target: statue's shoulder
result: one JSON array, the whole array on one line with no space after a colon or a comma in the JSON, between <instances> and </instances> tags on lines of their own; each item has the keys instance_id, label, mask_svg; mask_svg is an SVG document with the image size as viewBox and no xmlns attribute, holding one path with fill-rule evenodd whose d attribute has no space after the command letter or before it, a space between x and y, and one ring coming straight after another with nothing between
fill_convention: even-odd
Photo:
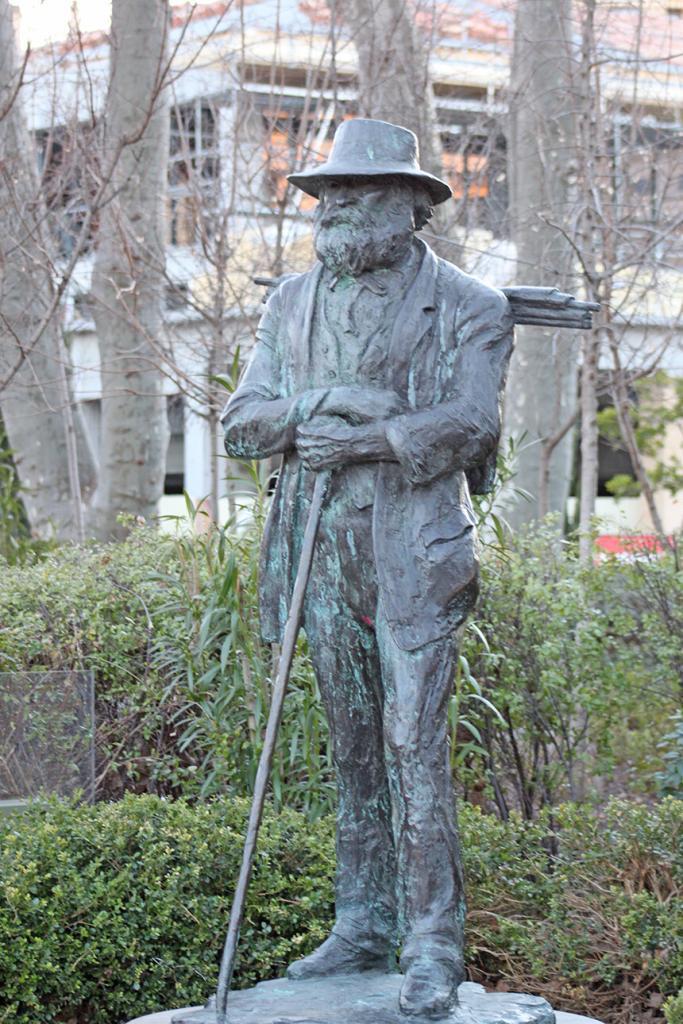
<instances>
[{"instance_id":1,"label":"statue's shoulder","mask_svg":"<svg viewBox=\"0 0 683 1024\"><path fill-rule=\"evenodd\" d=\"M469 316L485 315L487 319L504 320L511 317L510 305L504 293L473 275L467 273L448 261L435 256L438 274L438 292L454 309L458 313Z\"/></svg>"},{"instance_id":2,"label":"statue's shoulder","mask_svg":"<svg viewBox=\"0 0 683 1024\"><path fill-rule=\"evenodd\" d=\"M264 286L266 290L262 300L266 307L266 311L271 314L280 310L284 302L295 300L305 291L307 286L317 274L317 264L314 267L304 273L286 273L274 278L258 277L253 278L255 283Z\"/></svg>"},{"instance_id":3,"label":"statue's shoulder","mask_svg":"<svg viewBox=\"0 0 683 1024\"><path fill-rule=\"evenodd\" d=\"M509 308L508 300L502 291L486 283L476 276L467 273L452 263L440 257L436 257L439 277L444 287L451 293L465 299L469 302L488 306L493 310L499 310L502 316Z\"/></svg>"},{"instance_id":4,"label":"statue's shoulder","mask_svg":"<svg viewBox=\"0 0 683 1024\"><path fill-rule=\"evenodd\" d=\"M276 294L283 300L288 300L299 297L309 287L316 281L320 271L320 265L316 264L311 268L304 272L283 274L273 282L270 294Z\"/></svg>"}]
</instances>

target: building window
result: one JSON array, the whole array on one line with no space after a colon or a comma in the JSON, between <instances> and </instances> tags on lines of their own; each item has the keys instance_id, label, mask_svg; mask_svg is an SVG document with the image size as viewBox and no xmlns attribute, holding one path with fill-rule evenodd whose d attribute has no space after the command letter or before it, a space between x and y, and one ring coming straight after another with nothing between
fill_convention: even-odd
<instances>
[{"instance_id":1,"label":"building window","mask_svg":"<svg viewBox=\"0 0 683 1024\"><path fill-rule=\"evenodd\" d=\"M281 205L285 200L288 187L287 176L295 168L321 163L327 158L331 149L333 136L338 123L332 120L330 111L305 116L297 111L289 111L277 108L267 108L262 111L264 138L264 156L266 171L266 201L273 206ZM316 202L314 198L303 193L297 196L299 208L305 211L313 208Z\"/></svg>"},{"instance_id":2,"label":"building window","mask_svg":"<svg viewBox=\"0 0 683 1024\"><path fill-rule=\"evenodd\" d=\"M618 255L619 259L639 264L657 262L664 258L668 262L680 266L683 255L680 233L673 233L668 230L680 214L681 173L683 144L679 124L663 122L663 111L652 109L646 116L651 123L638 125L634 142L631 138L633 131L631 124L623 123L615 127L613 146L613 171L615 204L620 240Z\"/></svg>"},{"instance_id":3,"label":"building window","mask_svg":"<svg viewBox=\"0 0 683 1024\"><path fill-rule=\"evenodd\" d=\"M599 426L598 445L598 489L597 493L599 497L612 497L617 493L627 496L632 492L626 481L634 480L633 494L639 493L635 484L635 471L630 457L622 440L613 400L610 394L610 375L603 372L599 376L598 421ZM634 388L629 390L629 397L635 407L638 403L638 395Z\"/></svg>"},{"instance_id":4,"label":"building window","mask_svg":"<svg viewBox=\"0 0 683 1024\"><path fill-rule=\"evenodd\" d=\"M190 290L187 282L174 282L171 284L167 284L164 289L164 303L166 311L180 311L187 307L190 297Z\"/></svg>"},{"instance_id":5,"label":"building window","mask_svg":"<svg viewBox=\"0 0 683 1024\"><path fill-rule=\"evenodd\" d=\"M169 242L173 245L193 245L200 237L205 227L211 220L218 201L219 178L218 109L211 101L198 99L192 103L173 107L171 113L168 179L169 189Z\"/></svg>"},{"instance_id":6,"label":"building window","mask_svg":"<svg viewBox=\"0 0 683 1024\"><path fill-rule=\"evenodd\" d=\"M96 189L96 177L92 163L92 154L97 151L93 144L93 128L89 125L60 126L38 131L35 135L41 184L51 229L61 254L68 257L72 252L89 210L89 203ZM93 217L83 244L83 253L92 249L97 224Z\"/></svg>"},{"instance_id":7,"label":"building window","mask_svg":"<svg viewBox=\"0 0 683 1024\"><path fill-rule=\"evenodd\" d=\"M507 209L507 182L505 141L495 130L488 134L464 125L441 133L444 174L453 191L457 206L457 222L469 229L484 229L492 231L499 238L504 229Z\"/></svg>"},{"instance_id":8,"label":"building window","mask_svg":"<svg viewBox=\"0 0 683 1024\"><path fill-rule=\"evenodd\" d=\"M453 137L446 137L443 154L444 171L456 199L486 199L489 194L489 162L484 140L468 140L463 150L452 144Z\"/></svg>"},{"instance_id":9,"label":"building window","mask_svg":"<svg viewBox=\"0 0 683 1024\"><path fill-rule=\"evenodd\" d=\"M185 454L184 431L184 402L182 396L178 395L168 397L167 408L170 437L166 461L166 468L164 484L164 493L168 495L181 495L184 491L184 464Z\"/></svg>"}]
</instances>

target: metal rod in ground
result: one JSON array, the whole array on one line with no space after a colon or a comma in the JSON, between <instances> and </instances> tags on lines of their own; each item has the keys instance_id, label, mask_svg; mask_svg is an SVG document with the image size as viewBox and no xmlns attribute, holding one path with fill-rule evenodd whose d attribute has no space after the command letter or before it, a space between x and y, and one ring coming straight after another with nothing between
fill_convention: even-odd
<instances>
[{"instance_id":1,"label":"metal rod in ground","mask_svg":"<svg viewBox=\"0 0 683 1024\"><path fill-rule=\"evenodd\" d=\"M244 846L241 866L234 894L219 976L216 999L216 1015L218 1024L226 1024L227 1007L240 931L268 784L279 727L303 609L303 603L311 566L322 508L330 477L328 471L316 474L314 490L303 539L302 550L283 638L281 653L271 699L271 703L262 752L259 762Z\"/></svg>"}]
</instances>

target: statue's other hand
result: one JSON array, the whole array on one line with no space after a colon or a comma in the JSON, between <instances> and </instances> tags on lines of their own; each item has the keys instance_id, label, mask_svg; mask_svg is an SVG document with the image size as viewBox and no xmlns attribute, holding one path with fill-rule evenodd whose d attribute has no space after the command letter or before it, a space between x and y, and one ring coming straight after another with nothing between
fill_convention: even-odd
<instances>
[{"instance_id":1,"label":"statue's other hand","mask_svg":"<svg viewBox=\"0 0 683 1024\"><path fill-rule=\"evenodd\" d=\"M395 457L388 443L383 426L378 423L369 423L357 426L350 425L338 417L319 416L314 418L308 424L297 427L296 440L297 450L305 466L315 471L332 468L351 463L384 460L394 461Z\"/></svg>"},{"instance_id":2,"label":"statue's other hand","mask_svg":"<svg viewBox=\"0 0 683 1024\"><path fill-rule=\"evenodd\" d=\"M298 427L296 433L296 447L302 461L308 469L317 470L337 467L351 460L350 456L358 430L336 416L316 416L306 424Z\"/></svg>"},{"instance_id":3,"label":"statue's other hand","mask_svg":"<svg viewBox=\"0 0 683 1024\"><path fill-rule=\"evenodd\" d=\"M340 417L354 424L359 424L382 421L407 410L407 404L394 390L357 386L339 386L331 389L325 400L318 406L317 413Z\"/></svg>"}]
</instances>

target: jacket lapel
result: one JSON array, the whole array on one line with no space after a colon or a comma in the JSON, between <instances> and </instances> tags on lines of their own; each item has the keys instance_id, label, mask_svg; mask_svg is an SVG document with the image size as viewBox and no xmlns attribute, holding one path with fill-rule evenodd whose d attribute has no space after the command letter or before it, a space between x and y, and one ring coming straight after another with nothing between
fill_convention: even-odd
<instances>
[{"instance_id":1,"label":"jacket lapel","mask_svg":"<svg viewBox=\"0 0 683 1024\"><path fill-rule=\"evenodd\" d=\"M422 250L422 259L416 276L408 291L396 317L390 344L390 364L392 376L396 382L403 381L407 383L413 354L418 344L425 334L433 326L436 309L436 289L438 270L438 263L434 253L419 239L418 244Z\"/></svg>"},{"instance_id":2,"label":"jacket lapel","mask_svg":"<svg viewBox=\"0 0 683 1024\"><path fill-rule=\"evenodd\" d=\"M289 292L283 311L282 350L280 356L284 371L285 385L288 394L295 394L303 388L308 387L307 378L311 365L311 334L317 287L322 267L321 263L316 263L314 267L297 279Z\"/></svg>"},{"instance_id":3,"label":"jacket lapel","mask_svg":"<svg viewBox=\"0 0 683 1024\"><path fill-rule=\"evenodd\" d=\"M309 274L301 306L302 316L300 323L294 326L300 331L298 336L303 347L306 370L312 366L312 358L311 347L313 316L318 285L323 267L321 263L317 262Z\"/></svg>"}]
</instances>

